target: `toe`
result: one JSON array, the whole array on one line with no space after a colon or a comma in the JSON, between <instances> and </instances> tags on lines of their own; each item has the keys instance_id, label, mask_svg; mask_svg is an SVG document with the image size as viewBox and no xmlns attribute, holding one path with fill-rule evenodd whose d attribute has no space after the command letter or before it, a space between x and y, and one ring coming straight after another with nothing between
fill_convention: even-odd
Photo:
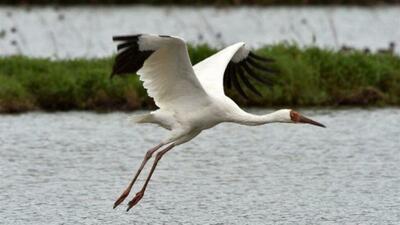
<instances>
[{"instance_id":1,"label":"toe","mask_svg":"<svg viewBox=\"0 0 400 225\"><path fill-rule=\"evenodd\" d=\"M128 211L140 201L143 196L143 193L142 192L138 192L134 198L128 203L128 206L127 211Z\"/></svg>"}]
</instances>

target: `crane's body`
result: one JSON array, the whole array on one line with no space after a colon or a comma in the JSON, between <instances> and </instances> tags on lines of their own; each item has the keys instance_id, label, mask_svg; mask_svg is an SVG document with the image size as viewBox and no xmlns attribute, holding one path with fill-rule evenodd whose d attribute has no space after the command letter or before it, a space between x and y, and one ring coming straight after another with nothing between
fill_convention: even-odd
<instances>
[{"instance_id":1,"label":"crane's body","mask_svg":"<svg viewBox=\"0 0 400 225\"><path fill-rule=\"evenodd\" d=\"M285 109L262 116L250 114L244 111L231 100L223 101L220 99L211 97L209 104L206 104L199 108L192 111L192 109L184 112L176 112L172 110L167 110L159 109L148 114L135 116L131 119L138 123L153 123L171 131L168 137L162 142L166 144L174 141L177 146L193 138L202 131L211 128L220 123L229 122L252 126L265 124L271 122L285 122L284 118L279 117L281 114L285 113L289 114L289 110ZM203 119L207 117L207 121Z\"/></svg>"},{"instance_id":2,"label":"crane's body","mask_svg":"<svg viewBox=\"0 0 400 225\"><path fill-rule=\"evenodd\" d=\"M188 54L186 43L180 38L168 36L142 34L144 35L124 36L114 37L114 41L123 42L116 47L119 51L114 64L112 75L119 75L131 73L137 73L148 93L154 100L159 109L142 115L134 116L133 120L138 123L154 123L170 131L167 137L156 146L148 151L138 171L129 186L115 203L114 208L120 204L128 195L138 176L146 163L150 159L154 152L158 151L157 155L150 172L143 187L129 203L128 210L135 205L143 196L144 192L158 162L167 151L194 138L202 131L223 122L230 122L254 126L272 122L293 123L307 123L323 127L320 123L307 118L290 109L283 109L264 115L256 115L245 112L231 99L225 95L224 88L235 88L242 97L249 98L243 88L245 87L255 95L261 95L249 80L260 83L269 84L270 80L264 77L260 77L256 71L262 71L273 75L276 71L259 63L270 63L274 60L256 55L246 48L243 42L236 43L209 57L192 67ZM159 151L161 147L166 147Z\"/></svg>"}]
</instances>

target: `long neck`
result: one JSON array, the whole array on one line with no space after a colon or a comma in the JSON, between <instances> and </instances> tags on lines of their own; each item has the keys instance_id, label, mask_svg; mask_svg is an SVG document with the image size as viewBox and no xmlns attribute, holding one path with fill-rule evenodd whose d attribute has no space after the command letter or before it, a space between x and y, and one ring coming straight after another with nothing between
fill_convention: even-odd
<instances>
[{"instance_id":1,"label":"long neck","mask_svg":"<svg viewBox=\"0 0 400 225\"><path fill-rule=\"evenodd\" d=\"M285 122L283 118L282 117L282 112L280 111L276 111L268 114L262 115L256 115L248 113L243 111L243 112L237 115L234 122L236 122L240 124L252 126L262 125L268 123L281 122Z\"/></svg>"}]
</instances>

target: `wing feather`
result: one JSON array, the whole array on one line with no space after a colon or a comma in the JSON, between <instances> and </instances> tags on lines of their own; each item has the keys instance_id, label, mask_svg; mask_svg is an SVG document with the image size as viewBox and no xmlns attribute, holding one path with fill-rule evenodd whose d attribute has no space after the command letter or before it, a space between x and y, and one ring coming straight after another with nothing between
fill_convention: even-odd
<instances>
[{"instance_id":1,"label":"wing feather","mask_svg":"<svg viewBox=\"0 0 400 225\"><path fill-rule=\"evenodd\" d=\"M258 75L251 69L247 63L248 62L243 62L242 65L247 74L252 78L261 83L267 85L271 85L271 80L270 82L267 78L263 77L262 77Z\"/></svg>"},{"instance_id":2,"label":"wing feather","mask_svg":"<svg viewBox=\"0 0 400 225\"><path fill-rule=\"evenodd\" d=\"M238 78L237 79L237 74L234 74L232 77L232 81L234 82L232 82L234 86L240 95L245 98L248 99L248 97L245 93L240 85ZM234 68L236 68L239 66L235 65L234 64Z\"/></svg>"},{"instance_id":3,"label":"wing feather","mask_svg":"<svg viewBox=\"0 0 400 225\"><path fill-rule=\"evenodd\" d=\"M243 82L252 92L260 97L262 96L260 92L258 92L258 91L251 83L246 77L244 71L242 67L239 67L238 76L239 74L239 76Z\"/></svg>"},{"instance_id":4,"label":"wing feather","mask_svg":"<svg viewBox=\"0 0 400 225\"><path fill-rule=\"evenodd\" d=\"M176 37L152 35L143 34L141 35L119 36L112 38L116 41L123 41L116 47L119 51L116 57L113 69L112 75L119 75L137 73L143 82L143 86L147 89L148 95L154 98L156 105L161 108L168 108L172 110L182 110L193 109L193 107L200 107L205 104L209 99L207 94L194 73L189 57L186 44L182 39Z\"/></svg>"},{"instance_id":5,"label":"wing feather","mask_svg":"<svg viewBox=\"0 0 400 225\"><path fill-rule=\"evenodd\" d=\"M259 56L244 47L244 43L240 42L230 46L202 61L194 66L195 73L206 92L210 95L225 97L224 87L231 90L232 85L242 97L248 99L249 97L246 93L244 87L256 95L261 97L261 93L252 85L251 80L259 82L265 85L271 85L271 80L266 75L270 76L278 72L272 68L271 68L260 63L269 63L274 62L274 60L266 57ZM261 77L261 72L268 73Z\"/></svg>"},{"instance_id":6,"label":"wing feather","mask_svg":"<svg viewBox=\"0 0 400 225\"><path fill-rule=\"evenodd\" d=\"M264 57L257 55L252 52L251 53L250 51L248 56L251 58L253 58L261 61L268 62L274 62L275 60L270 58Z\"/></svg>"},{"instance_id":7,"label":"wing feather","mask_svg":"<svg viewBox=\"0 0 400 225\"><path fill-rule=\"evenodd\" d=\"M252 66L256 68L265 72L273 74L277 72L277 71L274 70L270 68L268 68L254 61L254 60L250 58L249 57L246 61Z\"/></svg>"},{"instance_id":8,"label":"wing feather","mask_svg":"<svg viewBox=\"0 0 400 225\"><path fill-rule=\"evenodd\" d=\"M224 85L227 89L231 89L231 77L233 73L234 75L234 68L230 67L227 67L226 71L225 72L224 79L223 77L224 81Z\"/></svg>"}]
</instances>

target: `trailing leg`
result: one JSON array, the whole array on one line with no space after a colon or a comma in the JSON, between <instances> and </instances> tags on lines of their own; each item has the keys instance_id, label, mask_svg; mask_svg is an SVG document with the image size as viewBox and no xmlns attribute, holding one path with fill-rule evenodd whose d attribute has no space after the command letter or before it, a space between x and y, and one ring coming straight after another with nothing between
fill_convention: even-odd
<instances>
[{"instance_id":1,"label":"trailing leg","mask_svg":"<svg viewBox=\"0 0 400 225\"><path fill-rule=\"evenodd\" d=\"M128 211L140 201L143 196L147 186L156 167L159 161L165 153L172 149L175 145L176 144L172 143L164 149L158 152L155 158L153 165L149 174L142 188L128 204L128 206L127 211Z\"/></svg>"},{"instance_id":2,"label":"trailing leg","mask_svg":"<svg viewBox=\"0 0 400 225\"><path fill-rule=\"evenodd\" d=\"M114 209L121 203L122 203L129 194L132 188L140 173L149 159L152 157L153 153L163 146L163 144L159 144L153 148L147 151L147 152L144 158L140 167L136 173L134 177L128 186L118 199L115 202L113 207Z\"/></svg>"}]
</instances>

